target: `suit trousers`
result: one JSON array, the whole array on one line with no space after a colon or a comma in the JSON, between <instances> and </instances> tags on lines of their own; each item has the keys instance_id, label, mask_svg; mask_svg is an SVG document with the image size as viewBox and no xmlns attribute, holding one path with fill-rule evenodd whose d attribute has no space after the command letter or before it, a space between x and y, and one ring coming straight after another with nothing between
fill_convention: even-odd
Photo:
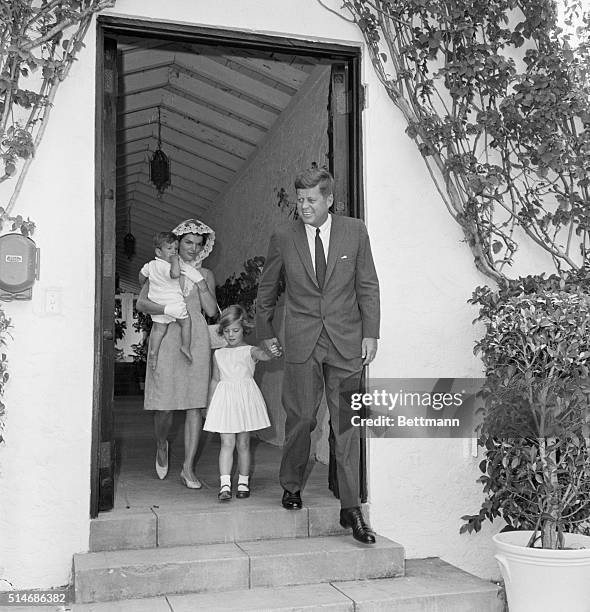
<instances>
[{"instance_id":1,"label":"suit trousers","mask_svg":"<svg viewBox=\"0 0 590 612\"><path fill-rule=\"evenodd\" d=\"M343 509L360 506L359 475L360 443L360 428L351 425L350 393L359 391L362 368L362 358L345 359L335 348L324 328L310 356L304 363L285 363L282 397L283 406L286 412L285 441L279 477L282 488L292 492L301 490L310 453L311 435L317 424L317 415L325 387L327 404L335 440L334 446L340 501Z\"/></svg>"}]
</instances>

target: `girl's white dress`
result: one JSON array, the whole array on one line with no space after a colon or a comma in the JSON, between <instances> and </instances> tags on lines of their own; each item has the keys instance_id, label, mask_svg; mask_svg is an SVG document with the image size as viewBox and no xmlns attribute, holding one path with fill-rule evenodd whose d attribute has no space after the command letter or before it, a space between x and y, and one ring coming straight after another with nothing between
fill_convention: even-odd
<instances>
[{"instance_id":1,"label":"girl's white dress","mask_svg":"<svg viewBox=\"0 0 590 612\"><path fill-rule=\"evenodd\" d=\"M245 345L232 348L221 348L215 351L214 356L219 372L219 380L210 402L205 423L203 430L222 433L237 433L262 429L270 426L265 402L261 392L253 378L256 363L251 354L252 345Z\"/></svg>"}]
</instances>

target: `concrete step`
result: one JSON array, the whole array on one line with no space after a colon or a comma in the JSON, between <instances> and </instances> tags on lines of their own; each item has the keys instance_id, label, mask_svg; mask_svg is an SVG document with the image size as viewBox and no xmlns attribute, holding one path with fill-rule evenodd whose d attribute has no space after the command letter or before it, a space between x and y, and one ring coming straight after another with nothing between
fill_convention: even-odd
<instances>
[{"instance_id":1,"label":"concrete step","mask_svg":"<svg viewBox=\"0 0 590 612\"><path fill-rule=\"evenodd\" d=\"M83 603L149 597L173 593L196 593L341 581L401 576L404 572L404 549L398 544L378 535L376 544L369 546L358 543L349 535L306 538L291 538L261 541L157 548L141 550L125 550L74 555L74 585L76 602Z\"/></svg>"},{"instance_id":2,"label":"concrete step","mask_svg":"<svg viewBox=\"0 0 590 612\"><path fill-rule=\"evenodd\" d=\"M308 506L296 511L285 510L277 503L276 507L269 507L267 503L250 499L223 504L217 503L197 509L170 510L155 508L145 511L134 510L104 513L90 522L90 552L204 544L250 541L266 539L296 538L345 534L350 532L339 526L339 506L336 501L330 504ZM364 516L369 518L369 510L367 505L363 510Z\"/></svg>"},{"instance_id":3,"label":"concrete step","mask_svg":"<svg viewBox=\"0 0 590 612\"><path fill-rule=\"evenodd\" d=\"M106 603L76 604L72 607L73 612L191 612L195 610L218 611L237 611L250 612L263 610L267 612L323 611L330 612L376 611L407 612L502 612L503 604L498 595L498 586L479 579L437 559L406 561L406 577L363 580L271 588L257 588L211 593L176 595L154 598L112 601Z\"/></svg>"}]
</instances>

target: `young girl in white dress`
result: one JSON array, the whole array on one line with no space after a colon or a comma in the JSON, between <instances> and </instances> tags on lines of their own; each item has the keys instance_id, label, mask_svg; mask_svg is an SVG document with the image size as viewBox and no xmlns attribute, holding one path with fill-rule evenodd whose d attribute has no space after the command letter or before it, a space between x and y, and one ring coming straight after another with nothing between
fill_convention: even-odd
<instances>
[{"instance_id":1,"label":"young girl in white dress","mask_svg":"<svg viewBox=\"0 0 590 612\"><path fill-rule=\"evenodd\" d=\"M218 326L219 333L225 338L228 347L217 349L214 354L211 390L211 398L204 427L206 431L219 432L221 436L221 447L219 456L220 486L218 497L221 502L231 500L231 476L234 449L237 444L239 474L236 498L246 498L250 496L249 482L250 460L250 432L266 428L270 426L265 403L261 392L253 378L256 361L269 361L272 357L261 348L249 345L244 340L244 329L247 325L245 311L240 305L232 305L222 311Z\"/></svg>"}]
</instances>

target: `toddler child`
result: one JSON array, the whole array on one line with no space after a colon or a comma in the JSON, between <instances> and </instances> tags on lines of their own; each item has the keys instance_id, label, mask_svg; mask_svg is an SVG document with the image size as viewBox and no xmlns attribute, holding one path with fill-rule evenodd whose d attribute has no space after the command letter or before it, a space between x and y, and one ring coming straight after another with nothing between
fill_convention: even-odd
<instances>
[{"instance_id":1,"label":"toddler child","mask_svg":"<svg viewBox=\"0 0 590 612\"><path fill-rule=\"evenodd\" d=\"M228 346L214 351L212 384L211 389L212 394L208 409L204 430L221 433L221 447L219 456L220 486L218 497L221 502L231 500L231 476L234 449L237 444L239 474L236 498L246 498L250 496L249 482L250 460L250 432L268 427L270 423L262 394L253 377L256 361L266 361L272 358L263 349L246 344L243 338L247 327L246 314L240 305L232 305L222 311L218 326L218 333L224 337Z\"/></svg>"},{"instance_id":2,"label":"toddler child","mask_svg":"<svg viewBox=\"0 0 590 612\"><path fill-rule=\"evenodd\" d=\"M191 322L184 299L179 280L181 273L178 252L178 237L171 232L160 232L154 236L155 259L150 261L143 266L139 275L140 287L149 279L148 299L165 307L165 314L159 315L151 315L153 324L151 331L149 358L152 369L156 369L159 350L163 339L171 322L175 321L179 324L181 332L181 345L180 350L191 363L192 357L190 349L191 339Z\"/></svg>"}]
</instances>

